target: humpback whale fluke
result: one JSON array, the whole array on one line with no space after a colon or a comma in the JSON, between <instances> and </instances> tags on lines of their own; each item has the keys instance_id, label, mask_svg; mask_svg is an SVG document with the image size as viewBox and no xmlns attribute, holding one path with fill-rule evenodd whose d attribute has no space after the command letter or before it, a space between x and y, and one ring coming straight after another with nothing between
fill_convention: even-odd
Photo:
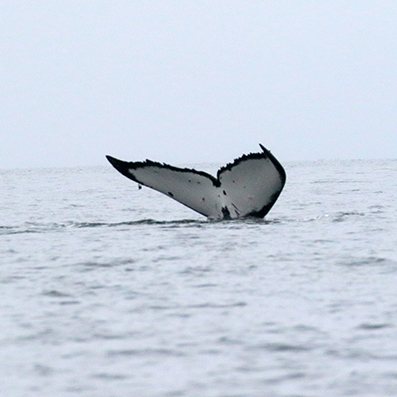
<instances>
[{"instance_id":1,"label":"humpback whale fluke","mask_svg":"<svg viewBox=\"0 0 397 397\"><path fill-rule=\"evenodd\" d=\"M147 186L168 196L197 212L211 219L234 219L248 217L263 218L270 210L278 198L284 186L286 179L286 173L282 166L274 156L264 147L260 144L262 152L244 155L218 170L216 178L208 173L192 169L175 167L167 164L163 164L149 160L142 162L127 162L119 160L110 156L106 156L109 161L119 172L135 182L140 186Z\"/></svg>"}]
</instances>

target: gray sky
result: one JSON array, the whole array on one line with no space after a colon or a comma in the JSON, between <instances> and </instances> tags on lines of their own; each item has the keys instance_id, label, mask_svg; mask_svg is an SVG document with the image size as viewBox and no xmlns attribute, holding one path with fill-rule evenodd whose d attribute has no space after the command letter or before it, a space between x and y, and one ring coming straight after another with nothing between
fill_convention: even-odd
<instances>
[{"instance_id":1,"label":"gray sky","mask_svg":"<svg viewBox=\"0 0 397 397\"><path fill-rule=\"evenodd\" d=\"M52 1L4 1L0 4L0 135L0 168L90 165L106 164L105 153L130 161L148 158L173 164L203 162L226 162L246 152L259 151L258 142L269 148L280 161L340 158L397 158L397 2L393 0L267 1L200 0Z\"/></svg>"}]
</instances>

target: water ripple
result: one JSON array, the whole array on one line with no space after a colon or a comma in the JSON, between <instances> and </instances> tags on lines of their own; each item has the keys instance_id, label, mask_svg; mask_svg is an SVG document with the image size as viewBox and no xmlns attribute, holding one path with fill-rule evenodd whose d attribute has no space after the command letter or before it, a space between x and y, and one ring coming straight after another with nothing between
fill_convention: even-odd
<instances>
[{"instance_id":1,"label":"water ripple","mask_svg":"<svg viewBox=\"0 0 397 397\"><path fill-rule=\"evenodd\" d=\"M105 228L115 228L125 226L141 226L147 225L160 226L169 228L188 227L200 228L204 226L222 224L220 225L225 225L229 228L234 226L247 225L264 225L281 223L281 221L277 219L272 220L252 218L246 218L248 219L230 220L206 220L186 219L162 221L151 219L144 219L131 221L113 222L83 222L69 221L57 223L26 222L21 225L8 225L0 226L0 235L22 234L29 233L40 233L57 232L70 229Z\"/></svg>"},{"instance_id":2,"label":"water ripple","mask_svg":"<svg viewBox=\"0 0 397 397\"><path fill-rule=\"evenodd\" d=\"M393 325L389 323L372 323L374 324L367 323L363 323L357 327L358 329L369 330L378 330L386 328L393 327Z\"/></svg>"},{"instance_id":3,"label":"water ripple","mask_svg":"<svg viewBox=\"0 0 397 397\"><path fill-rule=\"evenodd\" d=\"M263 344L255 345L248 347L249 350L256 350L256 349L260 350L264 349L273 352L298 352L309 351L313 349L314 348L309 346L303 345L299 345L284 343L267 343Z\"/></svg>"},{"instance_id":4,"label":"water ripple","mask_svg":"<svg viewBox=\"0 0 397 397\"><path fill-rule=\"evenodd\" d=\"M137 348L135 349L131 349L109 350L107 353L108 356L152 356L156 357L161 356L173 356L177 357L186 356L186 353L181 352L174 349L158 348Z\"/></svg>"},{"instance_id":5,"label":"water ripple","mask_svg":"<svg viewBox=\"0 0 397 397\"><path fill-rule=\"evenodd\" d=\"M210 223L205 220L196 220L186 219L170 221L158 221L151 219L141 219L143 220L116 222L79 222L69 221L61 223L50 223L26 222L22 225L4 226L0 226L0 235L22 234L29 233L45 233L65 230L69 229L102 228L113 228L123 226L129 226L152 225L174 227L186 226L201 227L201 226Z\"/></svg>"},{"instance_id":6,"label":"water ripple","mask_svg":"<svg viewBox=\"0 0 397 397\"><path fill-rule=\"evenodd\" d=\"M397 269L397 261L382 257L370 256L366 257L355 257L347 258L344 260L339 262L340 265L345 266L351 267L362 266L381 266L392 267L396 269Z\"/></svg>"}]
</instances>

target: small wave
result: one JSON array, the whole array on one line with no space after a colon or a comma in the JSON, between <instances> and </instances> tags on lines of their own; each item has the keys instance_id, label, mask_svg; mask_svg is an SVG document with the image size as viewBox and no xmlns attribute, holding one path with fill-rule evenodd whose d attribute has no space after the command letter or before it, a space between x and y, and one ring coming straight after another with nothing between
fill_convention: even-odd
<instances>
[{"instance_id":1,"label":"small wave","mask_svg":"<svg viewBox=\"0 0 397 397\"><path fill-rule=\"evenodd\" d=\"M49 297L60 298L70 297L73 295L70 295L70 294L55 290L50 290L46 291L43 291L42 294Z\"/></svg>"},{"instance_id":2,"label":"small wave","mask_svg":"<svg viewBox=\"0 0 397 397\"><path fill-rule=\"evenodd\" d=\"M370 256L368 257L356 257L348 258L339 263L340 265L345 266L351 267L362 266L385 266L387 267L392 266L393 268L397 268L397 262L393 260L387 258Z\"/></svg>"},{"instance_id":3,"label":"small wave","mask_svg":"<svg viewBox=\"0 0 397 397\"><path fill-rule=\"evenodd\" d=\"M0 235L10 235L17 234L32 233L36 233L40 231L34 230L26 229L19 227L8 227L6 228L1 228L0 231Z\"/></svg>"},{"instance_id":4,"label":"small wave","mask_svg":"<svg viewBox=\"0 0 397 397\"><path fill-rule=\"evenodd\" d=\"M239 301L239 302L232 303L228 304L208 303L197 304L191 305L186 305L185 308L190 309L217 309L238 307L242 307L247 306L246 302Z\"/></svg>"},{"instance_id":5,"label":"small wave","mask_svg":"<svg viewBox=\"0 0 397 397\"><path fill-rule=\"evenodd\" d=\"M378 330L386 328L393 327L393 325L389 323L371 323L373 324L367 323L363 323L357 327L358 329L367 330Z\"/></svg>"},{"instance_id":6,"label":"small wave","mask_svg":"<svg viewBox=\"0 0 397 397\"><path fill-rule=\"evenodd\" d=\"M204 221L187 219L183 220L163 221L158 221L151 219L143 219L143 220L116 222L77 222L71 221L59 223L50 223L28 222L21 225L9 226L0 226L0 235L24 234L27 233L41 233L56 232L71 229L98 228L110 228L126 226L154 225L161 226L169 226L173 227L188 226L200 227L204 224L208 224L209 222L205 220Z\"/></svg>"},{"instance_id":7,"label":"small wave","mask_svg":"<svg viewBox=\"0 0 397 397\"><path fill-rule=\"evenodd\" d=\"M108 268L133 264L135 263L135 260L131 258L127 258L125 259L117 259L110 261L103 262L89 261L77 263L72 266L79 268L80 268L86 271L92 270L100 268Z\"/></svg>"},{"instance_id":8,"label":"small wave","mask_svg":"<svg viewBox=\"0 0 397 397\"><path fill-rule=\"evenodd\" d=\"M314 346L310 347L311 346L299 345L284 343L265 343L267 344L255 345L250 347L249 349L252 350L262 350L262 349L274 352L301 352L313 350Z\"/></svg>"},{"instance_id":9,"label":"small wave","mask_svg":"<svg viewBox=\"0 0 397 397\"><path fill-rule=\"evenodd\" d=\"M154 357L163 356L171 356L182 357L187 355L184 352L173 349L161 348L138 348L134 349L108 350L107 355L112 357L115 356L150 356Z\"/></svg>"},{"instance_id":10,"label":"small wave","mask_svg":"<svg viewBox=\"0 0 397 397\"><path fill-rule=\"evenodd\" d=\"M349 212L340 212L336 215L339 216L343 217L348 216L365 216L365 214L360 212L351 211Z\"/></svg>"},{"instance_id":11,"label":"small wave","mask_svg":"<svg viewBox=\"0 0 397 397\"><path fill-rule=\"evenodd\" d=\"M121 380L128 379L129 376L124 374L110 373L99 373L91 375L92 378L97 379L108 381Z\"/></svg>"},{"instance_id":12,"label":"small wave","mask_svg":"<svg viewBox=\"0 0 397 397\"><path fill-rule=\"evenodd\" d=\"M360 212L356 212L352 211L353 212L340 212L333 216L332 221L335 222L341 222L347 220L347 218L361 216L359 217L365 216L365 214Z\"/></svg>"},{"instance_id":13,"label":"small wave","mask_svg":"<svg viewBox=\"0 0 397 397\"><path fill-rule=\"evenodd\" d=\"M166 221L158 221L151 219L141 219L143 220L130 221L126 221L113 223L89 222L77 222L73 224L75 227L79 228L102 227L112 227L125 226L146 225L191 225L191 224L195 225L199 224L208 223L207 221L189 220L191 219L180 220Z\"/></svg>"},{"instance_id":14,"label":"small wave","mask_svg":"<svg viewBox=\"0 0 397 397\"><path fill-rule=\"evenodd\" d=\"M354 217L365 217L366 215L365 213L352 211L347 211L345 212L338 212L334 214L323 213L305 218L284 217L276 219L273 221L267 222L272 223L279 223L283 224L294 223L309 223L322 221L333 222L341 222L346 221Z\"/></svg>"},{"instance_id":15,"label":"small wave","mask_svg":"<svg viewBox=\"0 0 397 397\"><path fill-rule=\"evenodd\" d=\"M0 226L0 235L20 234L29 233L40 233L57 232L69 229L102 228L114 228L126 226L129 227L146 225L151 226L159 226L172 228L179 227L192 227L199 228L208 225L214 225L221 224L229 227L235 225L260 225L275 224L283 222L277 219L269 220L253 218L245 218L247 219L227 220L200 220L192 219L170 220L164 220L144 219L131 221L115 222L83 222L69 221L57 223L50 223L28 222L21 225L9 226Z\"/></svg>"},{"instance_id":16,"label":"small wave","mask_svg":"<svg viewBox=\"0 0 397 397\"><path fill-rule=\"evenodd\" d=\"M397 355L393 352L375 352L362 348L345 348L343 349L328 349L326 352L327 355L336 357L341 358L345 358L362 360L366 360L373 359L371 360L389 361L393 361L393 362L397 360Z\"/></svg>"}]
</instances>

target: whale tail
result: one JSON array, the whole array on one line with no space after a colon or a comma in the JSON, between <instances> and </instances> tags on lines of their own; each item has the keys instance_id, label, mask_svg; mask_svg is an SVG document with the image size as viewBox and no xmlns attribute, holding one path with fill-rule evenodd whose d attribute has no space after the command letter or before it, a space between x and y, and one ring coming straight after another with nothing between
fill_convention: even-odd
<instances>
[{"instance_id":1,"label":"whale tail","mask_svg":"<svg viewBox=\"0 0 397 397\"><path fill-rule=\"evenodd\" d=\"M233 162L219 169L216 177L205 172L187 168L180 168L148 160L141 162L126 162L110 156L106 156L109 162L123 175L139 184L156 190L170 197L197 212L211 219L234 219L248 217L254 217L263 218L270 210L278 198L285 184L286 178L285 170L275 157L264 146L260 145L262 152L244 155Z\"/></svg>"}]
</instances>

